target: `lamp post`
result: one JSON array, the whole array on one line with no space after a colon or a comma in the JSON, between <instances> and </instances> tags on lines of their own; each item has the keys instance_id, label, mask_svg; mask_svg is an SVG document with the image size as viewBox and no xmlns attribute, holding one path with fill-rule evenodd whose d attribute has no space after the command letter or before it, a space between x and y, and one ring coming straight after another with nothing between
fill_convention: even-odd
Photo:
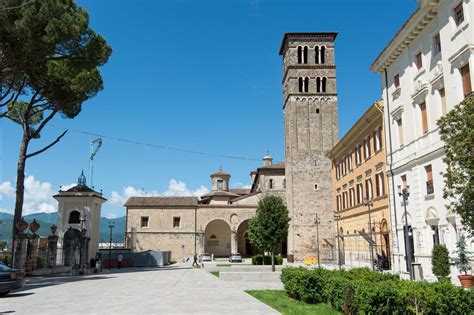
<instances>
[{"instance_id":1,"label":"lamp post","mask_svg":"<svg viewBox=\"0 0 474 315\"><path fill-rule=\"evenodd\" d=\"M372 270L375 271L374 256L374 250L373 245L374 241L373 240L373 236L371 224L371 208L370 208L373 204L373 202L367 198L366 198L364 203L368 208L368 218L369 222L368 223L370 240L369 247L370 245L371 261Z\"/></svg>"},{"instance_id":2,"label":"lamp post","mask_svg":"<svg viewBox=\"0 0 474 315\"><path fill-rule=\"evenodd\" d=\"M109 247L109 270L111 270L112 258L112 231L114 227L114 222L112 221L110 222L109 222L108 226L110 230Z\"/></svg>"},{"instance_id":3,"label":"lamp post","mask_svg":"<svg viewBox=\"0 0 474 315\"><path fill-rule=\"evenodd\" d=\"M316 227L317 245L317 254L318 264L318 268L321 268L320 263L320 257L319 234L319 224L321 223L319 218L317 213L316 215L315 221Z\"/></svg>"},{"instance_id":4,"label":"lamp post","mask_svg":"<svg viewBox=\"0 0 474 315\"><path fill-rule=\"evenodd\" d=\"M337 237L338 255L338 265L339 269L341 269L342 263L341 257L340 240L339 227L339 223L338 223L341 217L341 216L336 214L335 216L334 214L334 219L336 220L337 230Z\"/></svg>"},{"instance_id":5,"label":"lamp post","mask_svg":"<svg viewBox=\"0 0 474 315\"><path fill-rule=\"evenodd\" d=\"M407 187L402 189L400 185L398 185L398 190L399 196L403 198L404 209L405 217L405 229L404 233L405 245L407 256L407 271L409 272L410 280L413 280L412 265L411 249L411 245L409 239L408 218L406 203L408 199L409 195L409 185L405 185Z\"/></svg>"}]
</instances>

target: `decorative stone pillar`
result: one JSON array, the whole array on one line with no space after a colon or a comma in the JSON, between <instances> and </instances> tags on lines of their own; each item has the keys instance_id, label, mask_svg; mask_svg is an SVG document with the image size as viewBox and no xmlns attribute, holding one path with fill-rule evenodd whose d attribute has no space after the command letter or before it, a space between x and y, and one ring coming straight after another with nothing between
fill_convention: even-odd
<instances>
[{"instance_id":1,"label":"decorative stone pillar","mask_svg":"<svg viewBox=\"0 0 474 315\"><path fill-rule=\"evenodd\" d=\"M233 229L232 231L231 229L231 254L234 254L238 252L237 234L237 231Z\"/></svg>"},{"instance_id":2,"label":"decorative stone pillar","mask_svg":"<svg viewBox=\"0 0 474 315\"><path fill-rule=\"evenodd\" d=\"M18 238L14 241L13 266L14 268L23 269L26 261L27 250L28 240L24 234L24 230L28 227L28 223L22 218L19 222L16 223L16 228L18 232Z\"/></svg>"},{"instance_id":3,"label":"decorative stone pillar","mask_svg":"<svg viewBox=\"0 0 474 315\"><path fill-rule=\"evenodd\" d=\"M54 268L56 267L57 255L57 249L58 241L59 237L56 235L57 227L58 226L55 225L51 226L51 234L48 238L47 257L47 267L50 268Z\"/></svg>"},{"instance_id":4,"label":"decorative stone pillar","mask_svg":"<svg viewBox=\"0 0 474 315\"><path fill-rule=\"evenodd\" d=\"M32 271L37 269L37 261L39 245L40 238L36 233L40 227L40 225L36 222L35 218L31 224L30 222L30 229L33 234L30 237L28 242L29 250L28 250L31 254L29 258L29 262L31 266Z\"/></svg>"}]
</instances>

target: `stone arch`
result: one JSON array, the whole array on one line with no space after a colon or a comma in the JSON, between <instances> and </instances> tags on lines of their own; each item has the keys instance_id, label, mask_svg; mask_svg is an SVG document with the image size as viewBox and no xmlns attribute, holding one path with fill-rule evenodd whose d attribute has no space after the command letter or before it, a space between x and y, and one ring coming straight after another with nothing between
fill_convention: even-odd
<instances>
[{"instance_id":1,"label":"stone arch","mask_svg":"<svg viewBox=\"0 0 474 315\"><path fill-rule=\"evenodd\" d=\"M256 254L257 253L257 249L251 244L249 239L248 236L248 227L249 219L248 219L241 221L237 228L237 232L238 250L240 254L244 257L249 257Z\"/></svg>"},{"instance_id":2,"label":"stone arch","mask_svg":"<svg viewBox=\"0 0 474 315\"><path fill-rule=\"evenodd\" d=\"M204 250L206 253L210 253L214 255L214 257L228 257L231 252L231 225L226 220L220 219L214 219L209 221L206 225L204 232Z\"/></svg>"},{"instance_id":3,"label":"stone arch","mask_svg":"<svg viewBox=\"0 0 474 315\"><path fill-rule=\"evenodd\" d=\"M71 224L79 224L81 219L81 215L79 211L75 210L74 210L69 213L68 223Z\"/></svg>"},{"instance_id":4,"label":"stone arch","mask_svg":"<svg viewBox=\"0 0 474 315\"><path fill-rule=\"evenodd\" d=\"M425 220L428 225L438 225L439 219L439 215L437 211L434 207L430 207L426 210L425 215Z\"/></svg>"},{"instance_id":5,"label":"stone arch","mask_svg":"<svg viewBox=\"0 0 474 315\"><path fill-rule=\"evenodd\" d=\"M63 262L65 266L71 266L79 264L79 259L78 255L80 255L81 241L81 232L77 229L69 228L64 235L63 242Z\"/></svg>"},{"instance_id":6,"label":"stone arch","mask_svg":"<svg viewBox=\"0 0 474 315\"><path fill-rule=\"evenodd\" d=\"M387 221L385 218L381 220L380 225L380 254L382 258L382 268L385 270L389 270L391 267L391 262L390 241L390 235Z\"/></svg>"}]
</instances>

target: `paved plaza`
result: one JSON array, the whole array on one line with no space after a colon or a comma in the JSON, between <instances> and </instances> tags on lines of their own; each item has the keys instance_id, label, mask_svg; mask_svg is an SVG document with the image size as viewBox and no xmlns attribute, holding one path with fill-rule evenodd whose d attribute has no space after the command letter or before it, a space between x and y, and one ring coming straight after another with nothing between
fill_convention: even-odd
<instances>
[{"instance_id":1,"label":"paved plaza","mask_svg":"<svg viewBox=\"0 0 474 315\"><path fill-rule=\"evenodd\" d=\"M123 269L119 272L105 273L85 276L29 278L24 288L0 299L0 313L33 314L138 314L148 313L161 314L279 314L275 310L256 300L243 291L249 289L282 289L282 283L235 282L223 281L202 269L191 269L187 267L174 265L173 267L148 269L140 268Z\"/></svg>"}]
</instances>

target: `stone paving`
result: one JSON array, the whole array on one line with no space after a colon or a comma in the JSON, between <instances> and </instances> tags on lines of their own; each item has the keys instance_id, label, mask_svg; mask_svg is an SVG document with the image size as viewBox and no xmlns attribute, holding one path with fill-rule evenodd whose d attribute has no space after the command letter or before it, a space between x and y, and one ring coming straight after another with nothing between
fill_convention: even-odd
<instances>
[{"instance_id":1,"label":"stone paving","mask_svg":"<svg viewBox=\"0 0 474 315\"><path fill-rule=\"evenodd\" d=\"M23 289L13 292L5 298L0 298L0 313L35 314L140 314L146 313L163 314L279 314L275 310L256 300L243 291L249 289L282 289L282 282L242 282L222 281L202 269L193 269L183 266L174 266L167 268L141 268L123 269L119 272L104 273L93 275L69 277L48 277L29 279Z\"/></svg>"}]
</instances>

